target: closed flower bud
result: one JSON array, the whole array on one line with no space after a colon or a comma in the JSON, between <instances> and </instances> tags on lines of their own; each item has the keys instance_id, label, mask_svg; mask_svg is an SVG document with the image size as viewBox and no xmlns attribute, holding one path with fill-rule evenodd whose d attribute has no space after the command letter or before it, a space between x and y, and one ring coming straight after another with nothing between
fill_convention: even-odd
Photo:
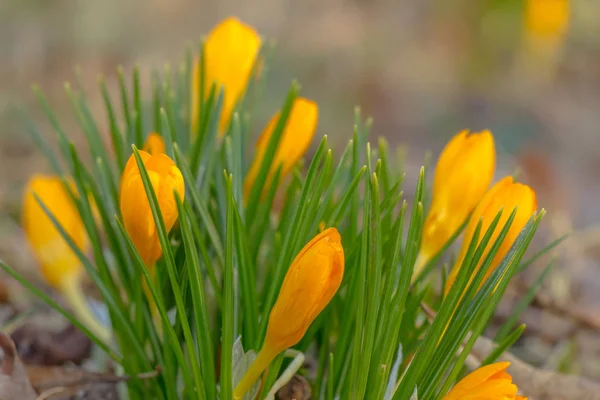
<instances>
[{"instance_id":1,"label":"closed flower bud","mask_svg":"<svg viewBox=\"0 0 600 400\"><path fill-rule=\"evenodd\" d=\"M277 354L298 343L314 320L333 298L341 283L344 271L344 254L340 236L336 228L328 228L316 236L301 250L292 263L285 277L277 300L270 313L265 340L262 348L234 392L234 399L241 399Z\"/></svg>"},{"instance_id":2,"label":"closed flower bud","mask_svg":"<svg viewBox=\"0 0 600 400\"><path fill-rule=\"evenodd\" d=\"M22 221L25 233L29 242L40 265L42 274L48 283L56 288L60 288L65 278L81 274L82 267L78 258L35 198L34 193L40 199L78 247L84 252L88 251L90 246L85 228L76 207L59 177L52 176L34 175L28 182L24 194Z\"/></svg>"},{"instance_id":3,"label":"closed flower bud","mask_svg":"<svg viewBox=\"0 0 600 400\"><path fill-rule=\"evenodd\" d=\"M218 91L222 85L224 94L220 124L221 134L227 129L232 113L238 101L244 94L261 46L261 39L255 29L235 18L231 17L224 20L210 32L204 44L204 93L200 94L200 89L199 75L200 63L198 59L195 60L192 80L192 100L191 104L192 130L196 131L198 120L199 95L207 97L214 81Z\"/></svg>"},{"instance_id":4,"label":"closed flower bud","mask_svg":"<svg viewBox=\"0 0 600 400\"><path fill-rule=\"evenodd\" d=\"M535 38L542 40L559 41L565 34L569 25L570 11L570 0L527 0L525 15L525 26L527 34L531 38Z\"/></svg>"},{"instance_id":5,"label":"closed flower bud","mask_svg":"<svg viewBox=\"0 0 600 400\"><path fill-rule=\"evenodd\" d=\"M163 139L158 133L152 132L147 138L145 144L144 142L143 150L147 152L151 155L164 154L166 150L165 144Z\"/></svg>"},{"instance_id":6,"label":"closed flower bud","mask_svg":"<svg viewBox=\"0 0 600 400\"><path fill-rule=\"evenodd\" d=\"M293 106L280 140L265 183L265 188L269 187L276 171L281 166L280 180L286 176L309 148L315 133L318 120L318 107L316 103L304 98L297 98L294 102ZM244 182L244 191L247 198L257 177L271 137L279 119L279 112L272 117L272 118L258 140L256 146L256 153L252 164Z\"/></svg>"},{"instance_id":7,"label":"closed flower bud","mask_svg":"<svg viewBox=\"0 0 600 400\"><path fill-rule=\"evenodd\" d=\"M435 170L431 206L426 218L423 230L419 257L415 270L416 277L427 261L437 253L465 221L487 191L493 178L495 167L495 151L493 135L488 131L473 133L466 130L456 135L445 147L439 157Z\"/></svg>"},{"instance_id":8,"label":"closed flower bud","mask_svg":"<svg viewBox=\"0 0 600 400\"><path fill-rule=\"evenodd\" d=\"M506 371L510 364L509 362L499 362L481 367L469 374L456 384L448 394L441 399L444 400L527 400L527 398L522 396L517 395L518 389L516 385L512 382L512 377Z\"/></svg>"},{"instance_id":9,"label":"closed flower bud","mask_svg":"<svg viewBox=\"0 0 600 400\"><path fill-rule=\"evenodd\" d=\"M34 175L29 181L24 192L23 215L23 226L27 237L41 267L41 272L48 283L61 292L68 302L78 319L82 323L98 337L105 341L109 340L111 333L107 328L100 323L88 306L81 284L84 270L79 259L35 198L35 194L50 212L80 250L85 253L91 248L85 228L78 210L60 179L54 176ZM92 213L97 212L95 205L92 202ZM72 184L76 196L78 194Z\"/></svg>"},{"instance_id":10,"label":"closed flower bud","mask_svg":"<svg viewBox=\"0 0 600 400\"><path fill-rule=\"evenodd\" d=\"M499 212L502 210L502 215L486 248L481 259L482 262L500 233L514 209L516 208L516 215L505 238L485 275L485 280L489 277L507 253L521 231L537 209L536 194L529 186L514 182L512 177L505 177L491 188L485 195L474 211L472 216L466 228L461 250L458 258L447 279L445 292L448 293L458 274L478 224L481 220L482 226L480 235L481 239ZM479 265L474 272L479 270Z\"/></svg>"},{"instance_id":11,"label":"closed flower bud","mask_svg":"<svg viewBox=\"0 0 600 400\"><path fill-rule=\"evenodd\" d=\"M132 241L147 266L153 265L162 253L156 227L140 173L133 154L126 165L121 179L120 200L120 208L124 226ZM181 172L170 158L164 154L151 155L144 151L138 151L147 171L154 190L167 232L172 228L178 217L178 212L174 192L177 192L182 200L184 196L184 182Z\"/></svg>"}]
</instances>

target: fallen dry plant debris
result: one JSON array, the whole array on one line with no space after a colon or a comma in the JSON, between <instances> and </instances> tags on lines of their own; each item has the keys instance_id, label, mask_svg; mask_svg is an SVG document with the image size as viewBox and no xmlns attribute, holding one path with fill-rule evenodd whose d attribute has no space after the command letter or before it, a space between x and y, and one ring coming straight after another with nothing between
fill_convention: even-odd
<instances>
[{"instance_id":1,"label":"fallen dry plant debris","mask_svg":"<svg viewBox=\"0 0 600 400\"><path fill-rule=\"evenodd\" d=\"M2 363L0 369L0 400L35 400L37 396L27 376L26 370L18 356L15 345L8 335L0 332L0 347L3 353Z\"/></svg>"}]
</instances>

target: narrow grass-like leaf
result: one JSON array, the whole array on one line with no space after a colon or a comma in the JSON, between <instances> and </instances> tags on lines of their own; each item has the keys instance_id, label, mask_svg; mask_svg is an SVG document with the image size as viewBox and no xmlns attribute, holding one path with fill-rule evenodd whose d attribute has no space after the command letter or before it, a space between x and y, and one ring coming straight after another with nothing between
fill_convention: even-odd
<instances>
[{"instance_id":1,"label":"narrow grass-like leaf","mask_svg":"<svg viewBox=\"0 0 600 400\"><path fill-rule=\"evenodd\" d=\"M105 302L108 308L114 317L113 324L118 324L122 331L120 331L130 344L135 355L142 363L145 370L150 370L151 366L145 358L143 348L139 339L135 334L132 324L123 312L112 292L101 278L96 269L90 262L82 251L75 243L56 218L37 195L34 195L38 203L57 230L76 256L80 261L88 274L97 287Z\"/></svg>"},{"instance_id":2,"label":"narrow grass-like leaf","mask_svg":"<svg viewBox=\"0 0 600 400\"><path fill-rule=\"evenodd\" d=\"M309 168L306 181L299 202L299 206L295 211L293 220L284 236L285 237L282 252L276 264L265 300L263 304L263 310L262 315L266 317L274 303L286 270L298 250L301 243L306 240L306 236L297 231L292 232L291 227L298 227L310 205L307 200L317 173L318 167L324 155L326 143L326 138L324 138L321 143ZM260 327L261 337L266 332L267 318L263 317ZM313 203L311 207L316 208L317 203ZM247 213L248 217L251 214Z\"/></svg>"},{"instance_id":3,"label":"narrow grass-like leaf","mask_svg":"<svg viewBox=\"0 0 600 400\"><path fill-rule=\"evenodd\" d=\"M262 195L265 182L272 165L277 149L285 128L295 100L298 94L299 88L298 84L294 82L287 96L283 106L279 114L278 122L275 126L271 135L260 166L259 170L248 198L246 214L247 214L247 223L250 227L254 220L259 202Z\"/></svg>"},{"instance_id":4,"label":"narrow grass-like leaf","mask_svg":"<svg viewBox=\"0 0 600 400\"><path fill-rule=\"evenodd\" d=\"M214 362L211 335L203 281L200 265L192 233L189 216L192 215L190 205L184 206L178 196L177 198L177 204L182 235L185 247L186 259L186 266L189 273L193 307L194 313L193 318L195 325L195 329L199 351L199 358L202 371L202 376L205 383L205 391L207 399L216 399L216 389L215 366Z\"/></svg>"},{"instance_id":5,"label":"narrow grass-like leaf","mask_svg":"<svg viewBox=\"0 0 600 400\"><path fill-rule=\"evenodd\" d=\"M414 277L413 285L415 286L419 284L428 276L438 263L442 256L460 235L463 231L468 223L469 218L467 218L442 247L434 256L429 259L421 271L418 275Z\"/></svg>"},{"instance_id":6,"label":"narrow grass-like leaf","mask_svg":"<svg viewBox=\"0 0 600 400\"><path fill-rule=\"evenodd\" d=\"M147 300L153 302L157 310L166 334L165 343L165 352L164 356L166 365L175 366L170 361L171 356L176 360L182 370L183 379L187 386L193 388L193 381L182 350L177 336L165 308L165 303L161 291L157 289L155 280L146 266L130 238L121 222L116 220L122 235L126 242L134 259L134 263L139 271L143 275L146 285L152 297ZM165 371L171 379L165 379L166 386L169 393L168 399L177 398L177 392L175 378L177 376L175 368Z\"/></svg>"},{"instance_id":7,"label":"narrow grass-like leaf","mask_svg":"<svg viewBox=\"0 0 600 400\"><path fill-rule=\"evenodd\" d=\"M140 75L139 66L134 66L132 77L133 81L133 102L135 121L135 140L134 144L138 147L142 147L144 143L144 120L141 93Z\"/></svg>"},{"instance_id":8,"label":"narrow grass-like leaf","mask_svg":"<svg viewBox=\"0 0 600 400\"><path fill-rule=\"evenodd\" d=\"M104 78L102 76L99 80L99 85L102 95L108 119L112 145L116 158L119 172L123 170L126 162L124 136L118 126L113 106Z\"/></svg>"},{"instance_id":9,"label":"narrow grass-like leaf","mask_svg":"<svg viewBox=\"0 0 600 400\"><path fill-rule=\"evenodd\" d=\"M541 288L542 284L553 268L556 264L556 260L554 257L542 271L535 280L529 287L525 295L520 300L514 308L511 314L502 325L495 336L495 341L500 342L506 339L507 336L517 323L520 316L529 305Z\"/></svg>"},{"instance_id":10,"label":"narrow grass-like leaf","mask_svg":"<svg viewBox=\"0 0 600 400\"><path fill-rule=\"evenodd\" d=\"M174 133L173 128L170 123L166 112L164 108L159 108L159 116L161 127L160 131L165 143L165 152L170 158L174 159Z\"/></svg>"},{"instance_id":11,"label":"narrow grass-like leaf","mask_svg":"<svg viewBox=\"0 0 600 400\"><path fill-rule=\"evenodd\" d=\"M193 376L194 387L189 376L187 382L188 388L195 388L194 392L202 399L205 392L201 374L199 368L199 364L196 347L186 315L185 304L182 295L181 289L177 280L176 268L168 236L157 198L147 171L137 149L133 145L133 150L136 161L150 206L153 215L154 221L161 246L177 310L178 318L182 326L187 352L190 359L191 375ZM181 364L185 378L190 372L185 366L185 362ZM174 331L170 331L174 335Z\"/></svg>"},{"instance_id":12,"label":"narrow grass-like leaf","mask_svg":"<svg viewBox=\"0 0 600 400\"><path fill-rule=\"evenodd\" d=\"M122 356L110 348L108 344L106 343L91 331L74 316L55 301L39 289L32 285L29 281L24 278L12 268L2 261L0 259L0 267L31 292L49 306L57 311L67 319L87 336L118 364L122 364Z\"/></svg>"},{"instance_id":13,"label":"narrow grass-like leaf","mask_svg":"<svg viewBox=\"0 0 600 400\"><path fill-rule=\"evenodd\" d=\"M208 206L200 193L195 186L192 174L184 157L176 144L174 146L174 151L177 164L181 171L188 188L189 194L191 195L193 204L200 216L203 228L207 233L209 238L216 253L221 266L224 266L225 257L222 242L212 217L209 212Z\"/></svg>"},{"instance_id":14,"label":"narrow grass-like leaf","mask_svg":"<svg viewBox=\"0 0 600 400\"><path fill-rule=\"evenodd\" d=\"M359 398L364 398L366 394L369 372L376 335L377 319L381 302L381 286L382 274L381 267L382 249L381 228L380 221L379 184L377 174L373 173L371 179L370 190L371 188L371 204L372 208L368 228L370 230L369 241L369 264L366 273L367 282L369 283L367 287L367 299L365 322L365 327L361 360L358 371L358 380L356 394Z\"/></svg>"},{"instance_id":15,"label":"narrow grass-like leaf","mask_svg":"<svg viewBox=\"0 0 600 400\"><path fill-rule=\"evenodd\" d=\"M132 126L131 119L131 114L127 89L127 84L126 84L124 71L122 66L117 66L117 73L120 92L122 111L122 115L125 121L125 125L127 134L126 140L126 144L130 145L135 143L135 131Z\"/></svg>"},{"instance_id":16,"label":"narrow grass-like leaf","mask_svg":"<svg viewBox=\"0 0 600 400\"><path fill-rule=\"evenodd\" d=\"M64 175L64 169L59 159L55 153L51 148L44 137L39 130L31 120L31 118L23 108L19 107L17 110L20 118L26 130L30 135L35 144L42 152L49 163L53 171L59 176Z\"/></svg>"},{"instance_id":17,"label":"narrow grass-like leaf","mask_svg":"<svg viewBox=\"0 0 600 400\"><path fill-rule=\"evenodd\" d=\"M355 290L354 295L356 299L356 318L354 336L353 340L352 355L350 370L350 379L351 387L349 387L347 392L351 397L360 398L357 392L361 389L358 387L359 377L364 355L363 351L365 330L365 312L367 305L365 300L366 292L366 285L369 254L370 229L364 229L361 237L360 258L357 274L354 278L355 282ZM372 210L371 201L371 189L368 175L365 179L365 192L363 206L363 227L370 227L371 215ZM369 169L369 163L367 163L367 169Z\"/></svg>"},{"instance_id":18,"label":"narrow grass-like leaf","mask_svg":"<svg viewBox=\"0 0 600 400\"><path fill-rule=\"evenodd\" d=\"M567 233L550 243L537 253L526 261L522 262L518 269L518 273L524 271L525 269L557 246L573 234Z\"/></svg>"},{"instance_id":19,"label":"narrow grass-like leaf","mask_svg":"<svg viewBox=\"0 0 600 400\"><path fill-rule=\"evenodd\" d=\"M482 362L482 365L487 365L496 362L497 359L517 341L525 330L526 326L527 325L523 324L518 327L512 332L508 334L500 340L498 340L499 344L495 348Z\"/></svg>"},{"instance_id":20,"label":"narrow grass-like leaf","mask_svg":"<svg viewBox=\"0 0 600 400\"><path fill-rule=\"evenodd\" d=\"M69 160L69 141L64 131L60 125L57 118L55 114L52 110L45 97L38 86L34 85L33 90L39 103L42 107L55 132L57 135L59 147L65 160Z\"/></svg>"},{"instance_id":21,"label":"narrow grass-like leaf","mask_svg":"<svg viewBox=\"0 0 600 400\"><path fill-rule=\"evenodd\" d=\"M232 175L227 176L227 203L225 268L224 267L223 285L222 334L220 388L220 398L225 399L231 399L233 394L232 369L232 354L233 340L234 318L234 257L235 253L234 244L234 202L231 184Z\"/></svg>"}]
</instances>

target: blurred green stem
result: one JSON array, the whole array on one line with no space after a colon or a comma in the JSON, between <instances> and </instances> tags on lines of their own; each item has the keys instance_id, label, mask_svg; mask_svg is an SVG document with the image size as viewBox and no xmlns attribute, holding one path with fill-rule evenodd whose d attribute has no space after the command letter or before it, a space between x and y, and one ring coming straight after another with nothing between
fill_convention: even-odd
<instances>
[{"instance_id":1,"label":"blurred green stem","mask_svg":"<svg viewBox=\"0 0 600 400\"><path fill-rule=\"evenodd\" d=\"M75 315L80 321L84 325L98 336L102 341L109 342L111 337L111 333L109 329L98 321L88 304L85 296L82 290L82 274L73 274L64 277L61 283L60 291L67 300Z\"/></svg>"}]
</instances>

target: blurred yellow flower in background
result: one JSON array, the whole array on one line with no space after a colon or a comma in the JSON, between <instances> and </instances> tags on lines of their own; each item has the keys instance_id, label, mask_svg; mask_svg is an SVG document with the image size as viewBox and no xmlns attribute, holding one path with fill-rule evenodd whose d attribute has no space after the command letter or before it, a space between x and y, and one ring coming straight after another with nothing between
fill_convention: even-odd
<instances>
[{"instance_id":1,"label":"blurred yellow flower in background","mask_svg":"<svg viewBox=\"0 0 600 400\"><path fill-rule=\"evenodd\" d=\"M514 209L517 209L515 217L505 238L485 275L485 280L489 277L507 253L521 231L537 209L536 193L529 186L514 182L512 177L505 177L493 186L485 195L474 211L466 228L460 253L446 281L445 292L447 294L455 280L465 257L477 226L481 220L482 226L479 241L483 237L498 213L502 210L502 215L482 256L481 261L485 258ZM478 265L474 272L475 273L480 269Z\"/></svg>"},{"instance_id":2,"label":"blurred yellow flower in background","mask_svg":"<svg viewBox=\"0 0 600 400\"><path fill-rule=\"evenodd\" d=\"M526 83L528 91L535 91L555 81L562 53L569 30L571 13L571 0L527 0L525 5L523 25L522 29L523 42L515 58L515 70Z\"/></svg>"},{"instance_id":3,"label":"blurred yellow flower in background","mask_svg":"<svg viewBox=\"0 0 600 400\"><path fill-rule=\"evenodd\" d=\"M315 133L318 120L318 107L316 103L304 98L296 98L279 143L264 186L267 191L277 170L281 165L280 181L286 176L309 148ZM244 193L247 198L256 180L270 140L279 119L279 112L273 116L258 140L256 146L256 151L253 162L244 181Z\"/></svg>"},{"instance_id":4,"label":"blurred yellow flower in background","mask_svg":"<svg viewBox=\"0 0 600 400\"><path fill-rule=\"evenodd\" d=\"M157 133L154 132L149 134L143 147L143 150L147 152L151 155L164 154L166 150L165 144L163 138Z\"/></svg>"},{"instance_id":5,"label":"blurred yellow flower in background","mask_svg":"<svg viewBox=\"0 0 600 400\"><path fill-rule=\"evenodd\" d=\"M472 372L466 376L453 387L449 393L442 398L442 400L527 400L527 398L522 396L517 396L518 388L512 381L512 377L506 371L510 364L509 362L499 362L481 367Z\"/></svg>"},{"instance_id":6,"label":"blurred yellow flower in background","mask_svg":"<svg viewBox=\"0 0 600 400\"><path fill-rule=\"evenodd\" d=\"M568 30L570 15L570 0L527 0L525 15L525 29L528 36L541 39L554 41L561 40Z\"/></svg>"},{"instance_id":7,"label":"blurred yellow flower in background","mask_svg":"<svg viewBox=\"0 0 600 400\"><path fill-rule=\"evenodd\" d=\"M277 300L270 313L265 340L261 349L256 358L234 391L234 399L241 399L271 362L279 353L298 343L314 320L329 303L339 288L344 274L344 253L339 232L334 228L328 228L311 240L298 254L292 263L285 277Z\"/></svg>"},{"instance_id":8,"label":"blurred yellow flower in background","mask_svg":"<svg viewBox=\"0 0 600 400\"><path fill-rule=\"evenodd\" d=\"M490 131L485 131L474 133L464 130L455 136L445 147L440 155L435 168L432 197L432 202L424 224L419 255L415 268L414 277L418 275L429 259L436 255L465 221L487 191L493 179L495 168L495 150L494 139Z\"/></svg>"},{"instance_id":9,"label":"blurred yellow flower in background","mask_svg":"<svg viewBox=\"0 0 600 400\"><path fill-rule=\"evenodd\" d=\"M84 270L79 259L35 198L35 194L55 218L77 247L84 253L90 250L90 245L85 228L78 210L60 178L56 176L33 175L29 180L24 193L22 217L24 230L28 240L40 265L42 274L47 282L62 293L80 321L98 337L105 341L109 340L111 332L100 323L88 307L85 295L82 290L81 282L84 275ZM95 204L91 203L92 213L97 212ZM74 185L70 186L77 196Z\"/></svg>"},{"instance_id":10,"label":"blurred yellow flower in background","mask_svg":"<svg viewBox=\"0 0 600 400\"><path fill-rule=\"evenodd\" d=\"M134 155L132 155L126 165L121 179L120 208L124 226L132 241L147 266L152 266L161 255L162 251L151 209ZM178 212L174 192L177 192L183 201L184 195L184 181L181 173L172 159L164 154L151 155L144 151L138 151L147 171L157 198L167 232L171 230L178 217Z\"/></svg>"},{"instance_id":11,"label":"blurred yellow flower in background","mask_svg":"<svg viewBox=\"0 0 600 400\"><path fill-rule=\"evenodd\" d=\"M78 211L70 196L59 177L55 176L34 175L29 179L24 192L22 221L27 238L40 265L42 274L48 283L58 289L66 276L77 275L82 271L81 263L61 234L36 200L34 194L40 199L68 234L73 241L84 253L88 251L90 247L86 231Z\"/></svg>"},{"instance_id":12,"label":"blurred yellow flower in background","mask_svg":"<svg viewBox=\"0 0 600 400\"><path fill-rule=\"evenodd\" d=\"M192 89L191 114L192 132L196 132L198 121L200 95L208 96L213 82L217 83L217 95L221 85L224 91L223 102L220 119L220 130L221 136L226 130L233 111L237 103L244 94L261 47L261 38L254 28L233 17L224 20L211 31L205 41L203 50L204 62L204 93L200 94L200 60L196 58L192 74Z\"/></svg>"}]
</instances>

